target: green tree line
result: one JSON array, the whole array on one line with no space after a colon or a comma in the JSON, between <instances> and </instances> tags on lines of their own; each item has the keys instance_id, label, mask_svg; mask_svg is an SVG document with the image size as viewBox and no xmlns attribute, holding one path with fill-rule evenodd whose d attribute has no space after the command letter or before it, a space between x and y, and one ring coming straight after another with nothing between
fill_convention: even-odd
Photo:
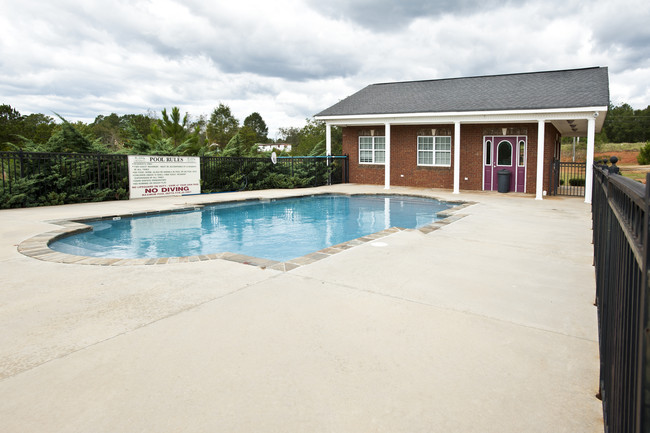
<instances>
[{"instance_id":1,"label":"green tree line","mask_svg":"<svg viewBox=\"0 0 650 433\"><path fill-rule=\"evenodd\" d=\"M211 156L260 156L258 144L274 143L268 136L268 127L259 112L253 112L240 123L227 105L220 103L209 116L201 115L195 118L188 113L182 114L179 107L172 107L170 111L163 109L158 117L153 111L146 114L98 115L92 123L70 122L55 113L53 117L42 114L21 115L19 111L7 104L0 105L0 151L19 150L39 152L109 153ZM277 143L287 143L292 145L291 155L325 155L325 123L306 118L305 126L281 128ZM341 132L339 128L332 128L333 155L341 154Z\"/></svg>"},{"instance_id":2,"label":"green tree line","mask_svg":"<svg viewBox=\"0 0 650 433\"><path fill-rule=\"evenodd\" d=\"M637 143L650 141L650 105L644 109L633 109L628 103L623 103L617 106L610 104L607 115L604 122L602 130L598 139L600 142L621 143Z\"/></svg>"}]
</instances>

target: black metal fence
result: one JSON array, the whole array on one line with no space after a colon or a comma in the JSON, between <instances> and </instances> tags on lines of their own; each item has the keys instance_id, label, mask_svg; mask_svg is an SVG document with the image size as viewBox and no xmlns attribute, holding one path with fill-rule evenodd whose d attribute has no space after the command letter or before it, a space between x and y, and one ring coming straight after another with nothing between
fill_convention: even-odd
<instances>
[{"instance_id":1,"label":"black metal fence","mask_svg":"<svg viewBox=\"0 0 650 433\"><path fill-rule=\"evenodd\" d=\"M650 431L650 382L648 366L650 362L649 344L650 328L648 321L648 266L650 189L639 183L615 174L609 174L608 170L595 165L594 171L592 209L594 246L594 261L596 277L596 301L598 309L600 359L600 395L602 399L605 427L605 432L618 433L640 433ZM650 183L650 175L645 180Z\"/></svg>"},{"instance_id":2,"label":"black metal fence","mask_svg":"<svg viewBox=\"0 0 650 433\"><path fill-rule=\"evenodd\" d=\"M586 166L585 162L562 162L559 160L554 160L551 164L549 195L578 196L584 196L585 192Z\"/></svg>"},{"instance_id":3,"label":"black metal fence","mask_svg":"<svg viewBox=\"0 0 650 433\"><path fill-rule=\"evenodd\" d=\"M36 153L32 152L0 152L0 208L38 206L90 201L114 200L128 197L128 164L126 155L103 154Z\"/></svg>"},{"instance_id":4,"label":"black metal fence","mask_svg":"<svg viewBox=\"0 0 650 433\"><path fill-rule=\"evenodd\" d=\"M23 207L121 199L129 198L128 155L114 154L85 154L18 152L0 152L0 208ZM278 157L275 163L269 158L201 157L201 192L213 192L275 188L297 188L349 182L348 156L317 157Z\"/></svg>"},{"instance_id":5,"label":"black metal fence","mask_svg":"<svg viewBox=\"0 0 650 433\"><path fill-rule=\"evenodd\" d=\"M349 177L348 156L318 156L314 157L278 157L275 163L270 158L216 157L201 157L201 186L202 192L216 192L249 189L290 188L312 187L330 184L347 183Z\"/></svg>"}]
</instances>

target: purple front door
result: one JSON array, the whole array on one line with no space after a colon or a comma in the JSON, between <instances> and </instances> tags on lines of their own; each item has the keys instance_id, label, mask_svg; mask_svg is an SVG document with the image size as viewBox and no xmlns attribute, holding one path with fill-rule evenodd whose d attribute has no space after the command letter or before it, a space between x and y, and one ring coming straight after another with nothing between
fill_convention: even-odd
<instances>
[{"instance_id":1,"label":"purple front door","mask_svg":"<svg viewBox=\"0 0 650 433\"><path fill-rule=\"evenodd\" d=\"M526 154L526 146L527 140L525 136L486 136L484 139L484 173L483 190L498 190L498 172L502 170L506 170L510 172L510 182L509 191L525 192Z\"/></svg>"}]
</instances>

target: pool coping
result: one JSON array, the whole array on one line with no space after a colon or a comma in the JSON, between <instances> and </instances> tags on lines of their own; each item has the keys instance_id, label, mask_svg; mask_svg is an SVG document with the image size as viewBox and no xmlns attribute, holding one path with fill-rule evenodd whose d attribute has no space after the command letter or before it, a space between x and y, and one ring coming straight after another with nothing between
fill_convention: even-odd
<instances>
[{"instance_id":1,"label":"pool coping","mask_svg":"<svg viewBox=\"0 0 650 433\"><path fill-rule=\"evenodd\" d=\"M209 202L165 210L150 210L138 212L46 221L44 222L61 226L61 228L39 234L25 240L18 245L18 252L26 256L40 260L57 263L109 266L157 265L215 260L224 260L258 267L264 269L271 269L285 272L323 259L351 248L380 239L400 231L417 231L428 234L466 216L457 212L477 203L470 201L437 200L456 205L437 214L441 219L416 229L393 227L332 246L283 262L228 252L189 256L135 259L131 258L106 258L74 255L55 251L49 248L50 243L61 238L92 230L92 226L83 223L87 222L198 210L206 206L251 201L272 201L304 196L304 195L274 198L245 198L222 201ZM321 192L307 195L307 196L328 195L384 195L407 196L433 199L437 198L421 194L402 193L392 194L388 192L366 194Z\"/></svg>"}]
</instances>

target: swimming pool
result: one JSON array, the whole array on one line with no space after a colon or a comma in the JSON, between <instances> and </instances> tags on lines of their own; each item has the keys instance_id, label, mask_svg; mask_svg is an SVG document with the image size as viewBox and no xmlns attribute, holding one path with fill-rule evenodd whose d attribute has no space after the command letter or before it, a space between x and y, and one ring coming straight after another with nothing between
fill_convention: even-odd
<instances>
[{"instance_id":1,"label":"swimming pool","mask_svg":"<svg viewBox=\"0 0 650 433\"><path fill-rule=\"evenodd\" d=\"M49 246L52 250L78 256L121 258L148 258L193 256L224 252L234 253L282 262L392 227L418 228L436 221L438 213L456 205L432 199L408 196L348 195L320 195L263 201L258 200L210 205L196 210L109 220L85 221L93 230L55 240Z\"/></svg>"}]
</instances>

